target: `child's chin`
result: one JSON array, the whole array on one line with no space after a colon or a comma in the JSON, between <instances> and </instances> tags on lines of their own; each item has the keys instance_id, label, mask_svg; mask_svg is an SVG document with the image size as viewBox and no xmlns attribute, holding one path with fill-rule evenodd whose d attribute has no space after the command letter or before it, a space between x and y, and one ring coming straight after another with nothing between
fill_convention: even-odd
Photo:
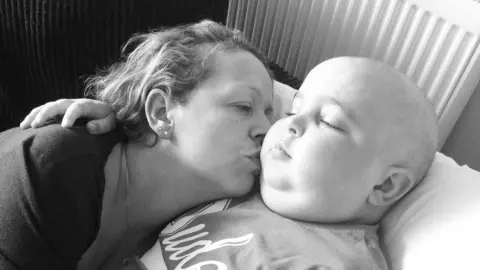
<instances>
[{"instance_id":1,"label":"child's chin","mask_svg":"<svg viewBox=\"0 0 480 270\"><path fill-rule=\"evenodd\" d=\"M275 190L269 187L265 187L261 186L261 196L263 201L269 210L283 217L287 218L291 218L295 219L296 218L293 212L291 207L291 203L285 198L285 194L281 191Z\"/></svg>"},{"instance_id":2,"label":"child's chin","mask_svg":"<svg viewBox=\"0 0 480 270\"><path fill-rule=\"evenodd\" d=\"M292 187L289 180L285 177L274 177L263 174L261 178L261 185L278 191L287 191L292 189Z\"/></svg>"}]
</instances>

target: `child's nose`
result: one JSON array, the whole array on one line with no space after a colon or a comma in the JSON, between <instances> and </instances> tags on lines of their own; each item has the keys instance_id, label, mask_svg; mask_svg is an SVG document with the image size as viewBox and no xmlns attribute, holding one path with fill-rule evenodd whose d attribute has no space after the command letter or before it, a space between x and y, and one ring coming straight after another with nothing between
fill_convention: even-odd
<instances>
[{"instance_id":1,"label":"child's nose","mask_svg":"<svg viewBox=\"0 0 480 270\"><path fill-rule=\"evenodd\" d=\"M301 137L304 132L304 124L302 119L303 118L296 115L289 118L292 120L290 120L288 130L289 128L289 133L295 136L296 137Z\"/></svg>"}]
</instances>

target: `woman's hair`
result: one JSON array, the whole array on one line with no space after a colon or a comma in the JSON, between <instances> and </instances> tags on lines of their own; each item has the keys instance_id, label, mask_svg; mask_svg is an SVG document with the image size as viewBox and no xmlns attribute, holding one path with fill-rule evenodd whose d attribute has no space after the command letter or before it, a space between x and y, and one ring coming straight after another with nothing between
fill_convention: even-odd
<instances>
[{"instance_id":1,"label":"woman's hair","mask_svg":"<svg viewBox=\"0 0 480 270\"><path fill-rule=\"evenodd\" d=\"M87 94L110 105L115 112L117 120L131 139L143 139L151 130L146 119L144 109L147 96L152 89L159 89L165 91L172 101L181 104L187 102L192 90L207 77L209 72L208 58L216 52L239 49L250 52L262 62L271 76L266 58L253 46L248 43L240 31L230 29L213 21L205 20L200 22L151 32L134 36L125 44L122 50L122 58L119 62L91 77L87 81ZM127 53L132 47L132 51Z\"/></svg>"}]
</instances>

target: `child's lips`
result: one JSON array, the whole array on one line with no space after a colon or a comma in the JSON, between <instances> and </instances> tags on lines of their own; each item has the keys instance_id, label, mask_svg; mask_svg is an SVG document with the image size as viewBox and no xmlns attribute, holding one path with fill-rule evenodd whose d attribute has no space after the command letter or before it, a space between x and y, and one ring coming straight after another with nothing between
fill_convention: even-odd
<instances>
[{"instance_id":1,"label":"child's lips","mask_svg":"<svg viewBox=\"0 0 480 270\"><path fill-rule=\"evenodd\" d=\"M284 160L292 159L291 155L287 152L283 144L283 142L279 142L274 145L274 146L270 151L270 152L275 159L279 159Z\"/></svg>"}]
</instances>

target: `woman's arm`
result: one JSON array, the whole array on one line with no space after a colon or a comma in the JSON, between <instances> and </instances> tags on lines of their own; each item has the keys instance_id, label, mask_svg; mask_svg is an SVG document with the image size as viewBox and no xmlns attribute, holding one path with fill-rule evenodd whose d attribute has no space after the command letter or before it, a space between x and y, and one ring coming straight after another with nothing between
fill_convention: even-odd
<instances>
[{"instance_id":1,"label":"woman's arm","mask_svg":"<svg viewBox=\"0 0 480 270\"><path fill-rule=\"evenodd\" d=\"M25 129L32 127L33 128L38 128L48 124L51 121L63 115L61 125L68 128L73 126L76 120L80 118L86 118L92 120L87 123L87 130L92 134L101 134L114 130L116 125L115 116L111 108L106 104L98 100L86 99L61 99L53 102L49 102L34 109L30 112L20 124L20 128Z\"/></svg>"},{"instance_id":2,"label":"woman's arm","mask_svg":"<svg viewBox=\"0 0 480 270\"><path fill-rule=\"evenodd\" d=\"M104 184L103 165L113 145L120 140L120 136L112 133L104 136L90 136L84 128L67 129L61 128L57 125L51 126L36 130L27 130L13 129L0 134L0 268L13 269L75 269L79 259L95 238L99 226Z\"/></svg>"},{"instance_id":3,"label":"woman's arm","mask_svg":"<svg viewBox=\"0 0 480 270\"><path fill-rule=\"evenodd\" d=\"M116 125L115 116L111 107L101 101L82 98L84 99L62 99L44 104L32 110L25 118L19 126L23 129L41 127L48 124L48 122L57 118L63 116L61 123L63 127L72 127L75 121L80 118L86 118L90 120L87 124L87 128L91 134L102 134L114 130ZM287 85L274 81L275 95L275 121L285 116L285 112L290 111L292 101L297 91L293 88Z\"/></svg>"}]
</instances>

